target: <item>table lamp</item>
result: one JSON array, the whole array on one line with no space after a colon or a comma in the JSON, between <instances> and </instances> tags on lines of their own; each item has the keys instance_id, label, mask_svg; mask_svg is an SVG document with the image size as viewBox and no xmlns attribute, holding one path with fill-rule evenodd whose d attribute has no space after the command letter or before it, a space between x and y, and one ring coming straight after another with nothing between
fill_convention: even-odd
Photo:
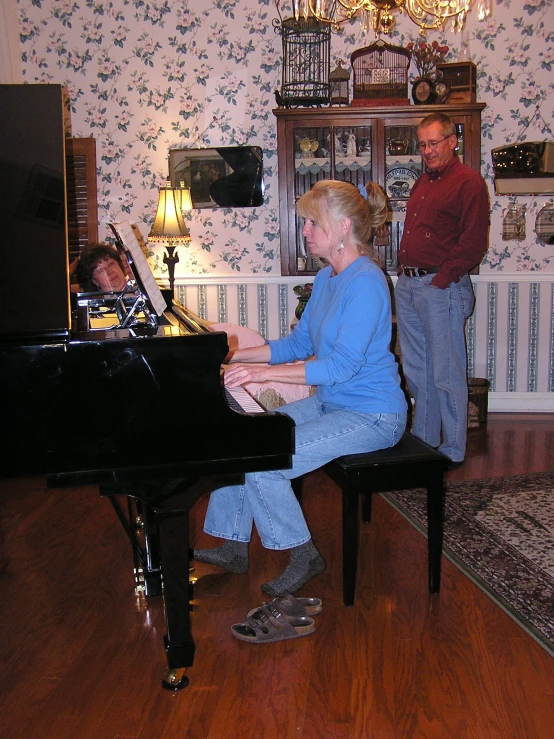
<instances>
[{"instance_id":1,"label":"table lamp","mask_svg":"<svg viewBox=\"0 0 554 739\"><path fill-rule=\"evenodd\" d=\"M160 242L167 242L165 246L166 250L162 261L168 266L169 285L172 295L174 290L175 264L180 260L176 249L179 244L190 242L191 237L182 215L183 205L187 205L187 196L190 203L190 193L185 187L173 188L168 180L166 187L160 188L158 206L155 219L148 237L149 241Z\"/></svg>"}]
</instances>

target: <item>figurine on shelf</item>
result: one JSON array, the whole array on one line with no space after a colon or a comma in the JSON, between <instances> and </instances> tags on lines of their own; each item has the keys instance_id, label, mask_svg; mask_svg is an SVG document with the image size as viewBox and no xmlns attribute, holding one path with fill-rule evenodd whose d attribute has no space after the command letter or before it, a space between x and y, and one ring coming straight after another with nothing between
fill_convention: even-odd
<instances>
[{"instance_id":1,"label":"figurine on shelf","mask_svg":"<svg viewBox=\"0 0 554 739\"><path fill-rule=\"evenodd\" d=\"M346 152L346 156L357 157L357 152L356 137L353 131L349 131L347 135Z\"/></svg>"},{"instance_id":2,"label":"figurine on shelf","mask_svg":"<svg viewBox=\"0 0 554 739\"><path fill-rule=\"evenodd\" d=\"M339 134L337 134L339 133L335 134L335 155L338 156L345 156L345 148Z\"/></svg>"}]
</instances>

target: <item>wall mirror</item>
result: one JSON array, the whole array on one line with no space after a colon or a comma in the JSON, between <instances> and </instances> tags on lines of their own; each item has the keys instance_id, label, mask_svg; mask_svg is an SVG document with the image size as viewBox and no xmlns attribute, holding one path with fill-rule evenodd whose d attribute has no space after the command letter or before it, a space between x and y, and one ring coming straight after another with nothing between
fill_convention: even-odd
<instances>
[{"instance_id":1,"label":"wall mirror","mask_svg":"<svg viewBox=\"0 0 554 739\"><path fill-rule=\"evenodd\" d=\"M263 170L262 151L261 147L243 146L198 149L172 149L169 154L169 178L173 187L177 187L182 181L190 190L193 208L242 207L255 207L263 204Z\"/></svg>"}]
</instances>

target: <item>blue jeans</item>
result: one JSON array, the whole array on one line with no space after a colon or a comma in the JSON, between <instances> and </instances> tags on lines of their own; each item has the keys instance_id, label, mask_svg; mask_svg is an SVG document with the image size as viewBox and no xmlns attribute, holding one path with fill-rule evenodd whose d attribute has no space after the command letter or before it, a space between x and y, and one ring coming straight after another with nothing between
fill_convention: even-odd
<instances>
[{"instance_id":1,"label":"blue jeans","mask_svg":"<svg viewBox=\"0 0 554 739\"><path fill-rule=\"evenodd\" d=\"M415 401L415 418L411 429L413 434L439 450L455 462L463 461L465 455L467 432L468 391L467 380L467 357L464 324L473 309L475 300L470 278L467 274L457 283L452 283L444 290L429 285L434 276L410 277L400 274L395 290L396 314L404 374Z\"/></svg>"},{"instance_id":2,"label":"blue jeans","mask_svg":"<svg viewBox=\"0 0 554 739\"><path fill-rule=\"evenodd\" d=\"M298 501L292 489L290 480L320 467L332 460L345 454L361 453L393 446L400 440L406 426L406 414L365 414L334 405L322 404L314 395L281 407L279 411L293 418L296 424L295 433L296 447L292 469L247 473L243 485L219 488L211 493L203 531L216 537L246 542L250 540L254 522L264 547L277 550L289 549L307 542L311 536Z\"/></svg>"}]
</instances>

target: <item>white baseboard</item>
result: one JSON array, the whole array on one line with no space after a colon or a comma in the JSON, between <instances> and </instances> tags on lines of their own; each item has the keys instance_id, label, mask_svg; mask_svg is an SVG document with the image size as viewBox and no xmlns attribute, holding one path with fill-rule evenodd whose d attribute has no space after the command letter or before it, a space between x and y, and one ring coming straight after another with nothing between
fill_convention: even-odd
<instances>
[{"instance_id":1,"label":"white baseboard","mask_svg":"<svg viewBox=\"0 0 554 739\"><path fill-rule=\"evenodd\" d=\"M490 392L488 398L488 410L492 412L545 412L549 413L554 412L554 393L536 392L538 393L506 392Z\"/></svg>"}]
</instances>

